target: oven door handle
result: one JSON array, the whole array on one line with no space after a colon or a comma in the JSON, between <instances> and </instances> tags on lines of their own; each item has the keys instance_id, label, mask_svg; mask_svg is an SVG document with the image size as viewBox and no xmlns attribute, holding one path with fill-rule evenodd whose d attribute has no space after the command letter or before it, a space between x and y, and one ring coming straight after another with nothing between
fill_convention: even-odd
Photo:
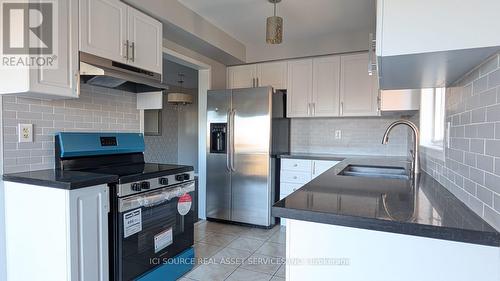
<instances>
[{"instance_id":1,"label":"oven door handle","mask_svg":"<svg viewBox=\"0 0 500 281\"><path fill-rule=\"evenodd\" d=\"M168 198L168 194L162 194L164 193L156 195L150 196L149 196L141 198L140 201L142 201L140 205L143 207L151 207L156 206L162 204L171 200L173 198Z\"/></svg>"},{"instance_id":2,"label":"oven door handle","mask_svg":"<svg viewBox=\"0 0 500 281\"><path fill-rule=\"evenodd\" d=\"M195 190L195 185L194 181L182 185L157 191L151 194L143 195L132 196L128 198L122 199L119 200L119 212L122 212L142 207L151 207L159 205L167 202L173 199L181 196L186 193L191 192Z\"/></svg>"}]
</instances>

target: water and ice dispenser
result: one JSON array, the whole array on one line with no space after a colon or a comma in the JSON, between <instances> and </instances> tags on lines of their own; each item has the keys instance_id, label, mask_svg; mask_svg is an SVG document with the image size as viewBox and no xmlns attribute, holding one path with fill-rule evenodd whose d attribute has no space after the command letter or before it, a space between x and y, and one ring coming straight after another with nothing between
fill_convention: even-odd
<instances>
[{"instance_id":1,"label":"water and ice dispenser","mask_svg":"<svg viewBox=\"0 0 500 281\"><path fill-rule=\"evenodd\" d=\"M225 154L227 150L226 151L226 147L227 123L210 123L210 153L218 153Z\"/></svg>"}]
</instances>

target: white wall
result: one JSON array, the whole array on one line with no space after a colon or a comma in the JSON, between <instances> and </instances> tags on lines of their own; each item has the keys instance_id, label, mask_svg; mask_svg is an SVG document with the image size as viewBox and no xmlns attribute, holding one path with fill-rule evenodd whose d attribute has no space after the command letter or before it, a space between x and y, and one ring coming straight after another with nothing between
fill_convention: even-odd
<instances>
[{"instance_id":1,"label":"white wall","mask_svg":"<svg viewBox=\"0 0 500 281\"><path fill-rule=\"evenodd\" d=\"M164 38L180 43L208 56L215 58L225 63L232 61L237 62L237 61L244 62L246 53L244 45L223 31L180 3L176 0L124 0L129 4L149 14L163 22Z\"/></svg>"},{"instance_id":2,"label":"white wall","mask_svg":"<svg viewBox=\"0 0 500 281\"><path fill-rule=\"evenodd\" d=\"M246 45L247 52L246 57L248 63L262 61L312 56L339 53L358 51L363 51L368 49L368 44L369 32L361 32L359 33L339 34L335 36L328 36L322 37L318 36L315 40L293 40L287 41L285 36L284 42L278 45L274 45L263 43L256 45Z\"/></svg>"}]
</instances>

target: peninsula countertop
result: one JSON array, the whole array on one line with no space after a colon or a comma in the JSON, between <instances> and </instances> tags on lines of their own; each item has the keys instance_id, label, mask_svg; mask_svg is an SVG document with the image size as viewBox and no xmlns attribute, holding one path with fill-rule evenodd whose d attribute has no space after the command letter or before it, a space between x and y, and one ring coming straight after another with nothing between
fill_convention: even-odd
<instances>
[{"instance_id":1,"label":"peninsula countertop","mask_svg":"<svg viewBox=\"0 0 500 281\"><path fill-rule=\"evenodd\" d=\"M341 162L291 194L287 197L275 203L272 209L272 216L300 220L403 234L470 243L492 246L500 246L500 233L498 232L445 188L430 176L422 172L418 181L399 179L347 176L341 174L344 169L351 165L398 167L408 168L409 163L405 157L381 157L337 155L323 155L322 159L336 160ZM317 155L301 154L297 155L284 155L279 157L286 158L319 159Z\"/></svg>"}]
</instances>

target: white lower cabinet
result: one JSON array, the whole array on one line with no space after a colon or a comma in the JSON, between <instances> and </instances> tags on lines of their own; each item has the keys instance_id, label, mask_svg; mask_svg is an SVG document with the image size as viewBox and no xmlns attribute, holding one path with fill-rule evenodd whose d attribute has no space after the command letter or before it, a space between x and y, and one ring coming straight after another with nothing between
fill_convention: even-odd
<instances>
[{"instance_id":1,"label":"white lower cabinet","mask_svg":"<svg viewBox=\"0 0 500 281\"><path fill-rule=\"evenodd\" d=\"M105 281L109 280L108 223L109 201L108 186L101 185L73 190L69 190L10 182L4 182L5 192L5 211L6 235L7 280L14 281L35 280L39 281L68 280L82 280Z\"/></svg>"},{"instance_id":2,"label":"white lower cabinet","mask_svg":"<svg viewBox=\"0 0 500 281\"><path fill-rule=\"evenodd\" d=\"M339 163L341 161L321 160L297 159L289 158L281 159L280 180L280 200L286 197L332 167ZM285 225L287 220L282 218L281 221L281 225Z\"/></svg>"},{"instance_id":3,"label":"white lower cabinet","mask_svg":"<svg viewBox=\"0 0 500 281\"><path fill-rule=\"evenodd\" d=\"M286 226L286 261L300 261L286 264L286 281L314 280L321 281L339 280L360 281L372 280L377 281L404 281L441 280L466 281L474 280L489 281L500 281L500 247L481 245L417 236L319 223L289 219ZM416 266L422 270L415 270Z\"/></svg>"}]
</instances>

